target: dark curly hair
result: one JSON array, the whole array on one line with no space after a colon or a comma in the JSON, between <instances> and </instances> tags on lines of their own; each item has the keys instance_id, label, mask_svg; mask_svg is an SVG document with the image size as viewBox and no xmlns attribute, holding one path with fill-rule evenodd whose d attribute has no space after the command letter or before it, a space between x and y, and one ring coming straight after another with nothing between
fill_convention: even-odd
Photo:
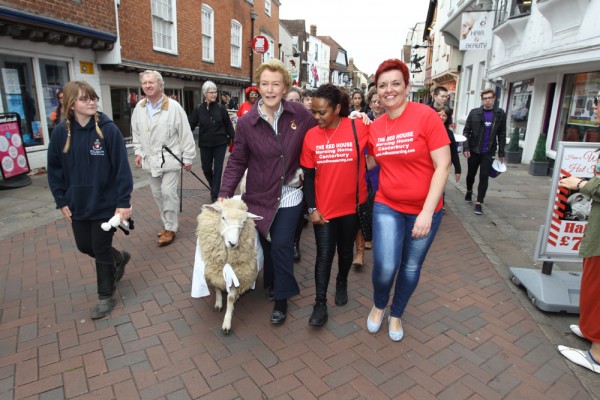
<instances>
[{"instance_id":1,"label":"dark curly hair","mask_svg":"<svg viewBox=\"0 0 600 400\"><path fill-rule=\"evenodd\" d=\"M330 83L319 86L313 95L313 101L315 97L324 99L328 102L330 107L335 108L338 104L341 106L339 116L342 117L349 117L349 97L347 93L343 92L336 86Z\"/></svg>"}]
</instances>

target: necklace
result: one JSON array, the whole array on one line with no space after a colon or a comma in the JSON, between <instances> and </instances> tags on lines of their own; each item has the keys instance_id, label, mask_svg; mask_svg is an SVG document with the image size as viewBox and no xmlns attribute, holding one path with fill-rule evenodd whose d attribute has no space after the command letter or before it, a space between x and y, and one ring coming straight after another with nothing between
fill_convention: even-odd
<instances>
[{"instance_id":1,"label":"necklace","mask_svg":"<svg viewBox=\"0 0 600 400\"><path fill-rule=\"evenodd\" d=\"M340 119L337 126L334 131L332 135L331 136L327 136L327 134L325 130L323 131L327 139L327 144L329 144L331 139L333 138L337 131L341 123L341 117Z\"/></svg>"},{"instance_id":2,"label":"necklace","mask_svg":"<svg viewBox=\"0 0 600 400\"><path fill-rule=\"evenodd\" d=\"M406 101L400 110L399 115L395 118L393 123L391 127L388 129L388 122L391 118L390 119L389 111L386 115L385 123L386 125L386 141L390 136L391 138L390 133L394 128L397 122L400 118L407 106L408 102L409 101Z\"/></svg>"}]
</instances>

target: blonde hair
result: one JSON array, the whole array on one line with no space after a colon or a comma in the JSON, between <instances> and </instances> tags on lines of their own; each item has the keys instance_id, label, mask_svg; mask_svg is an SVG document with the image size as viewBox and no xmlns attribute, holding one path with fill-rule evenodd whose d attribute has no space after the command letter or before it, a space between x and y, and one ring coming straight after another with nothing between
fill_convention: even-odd
<instances>
[{"instance_id":1,"label":"blonde hair","mask_svg":"<svg viewBox=\"0 0 600 400\"><path fill-rule=\"evenodd\" d=\"M272 60L265 62L259 66L255 72L255 81L260 85L260 78L262 74L266 69L273 72L277 72L281 73L283 77L284 85L288 88L292 87L293 81L291 75L284 65L280 60L276 59L272 59Z\"/></svg>"},{"instance_id":2,"label":"blonde hair","mask_svg":"<svg viewBox=\"0 0 600 400\"><path fill-rule=\"evenodd\" d=\"M79 96L86 96L90 98L97 99L99 98L94 89L90 84L84 81L71 81L66 84L63 89L63 102L65 113L65 120L67 131L67 139L62 153L66 153L70 150L71 134L71 120L74 116L73 107ZM99 113L94 114L96 132L101 139L105 139L99 125Z\"/></svg>"}]
</instances>

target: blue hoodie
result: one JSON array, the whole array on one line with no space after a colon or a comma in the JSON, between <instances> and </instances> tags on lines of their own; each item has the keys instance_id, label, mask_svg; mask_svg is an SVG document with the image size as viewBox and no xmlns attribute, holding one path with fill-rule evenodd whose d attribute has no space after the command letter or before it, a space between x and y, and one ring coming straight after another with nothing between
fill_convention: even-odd
<instances>
[{"instance_id":1,"label":"blue hoodie","mask_svg":"<svg viewBox=\"0 0 600 400\"><path fill-rule=\"evenodd\" d=\"M67 137L66 122L62 122L54 129L48 150L48 181L58 209L68 205L74 220L108 220L113 216L117 208L129 208L133 186L133 179L127 156L127 151L122 134L112 120L102 113L99 113L99 126L104 137L102 140L95 129L95 119L92 117L86 126L81 126L75 119L71 119L71 145L68 153L63 153Z\"/></svg>"}]
</instances>

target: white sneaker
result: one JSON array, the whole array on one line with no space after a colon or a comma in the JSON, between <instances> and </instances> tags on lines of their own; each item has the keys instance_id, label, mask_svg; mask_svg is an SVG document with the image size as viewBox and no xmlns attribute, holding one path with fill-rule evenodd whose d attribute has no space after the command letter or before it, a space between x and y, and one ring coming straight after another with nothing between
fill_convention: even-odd
<instances>
[{"instance_id":1,"label":"white sneaker","mask_svg":"<svg viewBox=\"0 0 600 400\"><path fill-rule=\"evenodd\" d=\"M592 360L591 355L588 351L581 350L559 345L558 349L561 354L570 361L574 363L590 370L596 373L600 373L600 365Z\"/></svg>"},{"instance_id":2,"label":"white sneaker","mask_svg":"<svg viewBox=\"0 0 600 400\"><path fill-rule=\"evenodd\" d=\"M574 325L570 325L570 330L576 335L581 338L587 339L585 337L582 333L579 327L579 325L573 324Z\"/></svg>"}]
</instances>

